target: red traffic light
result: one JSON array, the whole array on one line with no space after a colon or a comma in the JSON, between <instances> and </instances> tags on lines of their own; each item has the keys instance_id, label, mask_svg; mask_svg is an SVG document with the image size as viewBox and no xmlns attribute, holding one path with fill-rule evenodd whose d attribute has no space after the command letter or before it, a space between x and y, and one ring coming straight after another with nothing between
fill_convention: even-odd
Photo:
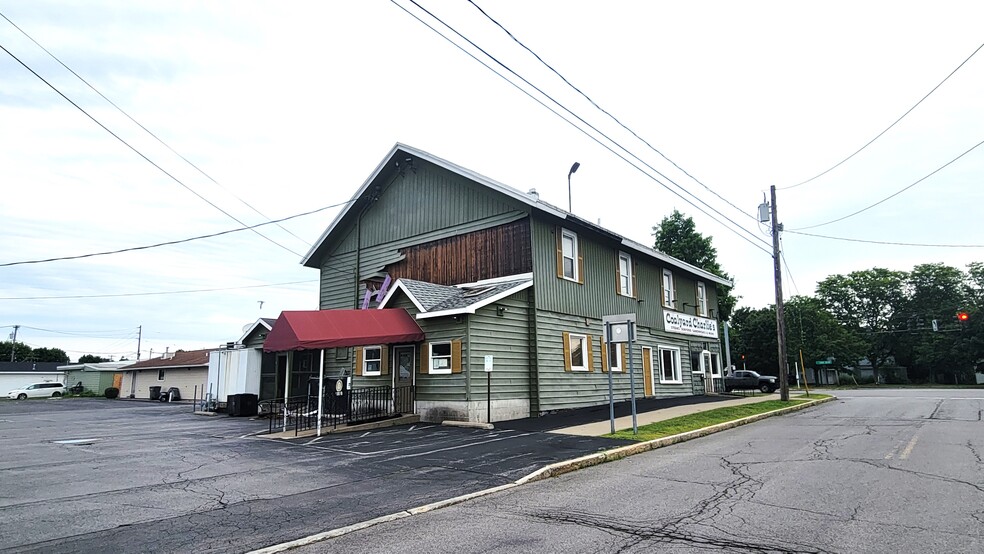
<instances>
[{"instance_id":1,"label":"red traffic light","mask_svg":"<svg viewBox=\"0 0 984 554\"><path fill-rule=\"evenodd\" d=\"M958 312L956 315L957 320L963 322L965 322L969 320L969 316L967 312Z\"/></svg>"}]
</instances>

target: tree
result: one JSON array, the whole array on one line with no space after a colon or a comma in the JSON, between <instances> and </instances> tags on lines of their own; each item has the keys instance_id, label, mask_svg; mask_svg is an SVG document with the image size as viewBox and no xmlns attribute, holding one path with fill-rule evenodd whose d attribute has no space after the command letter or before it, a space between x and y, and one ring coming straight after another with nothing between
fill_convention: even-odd
<instances>
[{"instance_id":1,"label":"tree","mask_svg":"<svg viewBox=\"0 0 984 554\"><path fill-rule=\"evenodd\" d=\"M836 369L853 366L863 354L864 342L837 321L823 306L820 300L812 297L795 296L786 302L785 319L787 334L788 367L795 367L799 361L799 351L803 352L804 360L808 365L818 359L834 358L831 367ZM776 330L775 307L771 305L765 308L755 309L743 307L736 310L730 323L732 330L731 335L733 348L739 356L744 355L746 368L771 373L767 368L780 367L777 360L778 351Z\"/></svg>"},{"instance_id":2,"label":"tree","mask_svg":"<svg viewBox=\"0 0 984 554\"><path fill-rule=\"evenodd\" d=\"M896 326L901 332L893 335L896 358L899 363L908 367L909 378L920 381L972 382L975 362L971 338L965 332L967 327L956 320L956 313L969 309L968 283L974 278L965 276L960 269L936 263L918 265L909 273L905 283L906 298L896 317ZM937 331L932 329L934 319L937 323Z\"/></svg>"},{"instance_id":3,"label":"tree","mask_svg":"<svg viewBox=\"0 0 984 554\"><path fill-rule=\"evenodd\" d=\"M82 356L78 359L78 363L82 364L85 363L96 363L109 362L109 359L94 355L87 354Z\"/></svg>"},{"instance_id":4,"label":"tree","mask_svg":"<svg viewBox=\"0 0 984 554\"><path fill-rule=\"evenodd\" d=\"M34 348L31 354L32 361L39 362L54 362L66 364L70 362L70 358L64 350L56 348Z\"/></svg>"},{"instance_id":5,"label":"tree","mask_svg":"<svg viewBox=\"0 0 984 554\"><path fill-rule=\"evenodd\" d=\"M0 342L0 362L7 362L11 361L11 351L13 348L14 354L13 361L26 361L30 359L32 352L31 347L23 343L18 342L16 343L9 341Z\"/></svg>"},{"instance_id":6,"label":"tree","mask_svg":"<svg viewBox=\"0 0 984 554\"><path fill-rule=\"evenodd\" d=\"M891 356L894 342L890 335L893 331L897 312L902 308L906 298L903 285L907 277L907 273L880 268L874 268L869 270L856 271L846 275L831 275L818 284L816 291L823 308L830 312L836 320L864 341L864 352L877 377L879 367L885 364Z\"/></svg>"},{"instance_id":7,"label":"tree","mask_svg":"<svg viewBox=\"0 0 984 554\"><path fill-rule=\"evenodd\" d=\"M653 226L654 245L655 249L723 278L730 279L729 275L722 270L717 260L717 252L712 243L712 237L705 237L697 231L693 219L685 216L676 209L671 215L664 217L658 226ZM718 317L724 321L729 320L738 298L732 294L731 288L716 284L716 294L718 306Z\"/></svg>"}]
</instances>

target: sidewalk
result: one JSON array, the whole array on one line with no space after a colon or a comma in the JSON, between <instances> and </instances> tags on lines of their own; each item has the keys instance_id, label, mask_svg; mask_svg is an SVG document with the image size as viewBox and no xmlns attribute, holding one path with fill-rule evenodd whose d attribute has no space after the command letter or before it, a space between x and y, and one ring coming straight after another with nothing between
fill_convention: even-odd
<instances>
[{"instance_id":1,"label":"sidewalk","mask_svg":"<svg viewBox=\"0 0 984 554\"><path fill-rule=\"evenodd\" d=\"M644 425L677 417L720 408L761 402L769 400L779 400L779 393L772 393L738 398L727 396L726 400L704 403L675 406L638 413L636 418L638 427ZM606 420L557 429L549 432L573 435L586 436L600 436L610 433L611 429L610 417ZM615 421L615 430L632 429L632 419L630 414L629 416L617 417Z\"/></svg>"},{"instance_id":2,"label":"sidewalk","mask_svg":"<svg viewBox=\"0 0 984 554\"><path fill-rule=\"evenodd\" d=\"M584 436L600 436L610 432L610 407L606 404L591 407L563 410L538 417L494 422L495 428L539 432L548 432ZM721 395L688 396L672 398L636 398L637 423L639 426L680 416L724 407L778 399L778 393L770 394L757 393L747 396ZM631 403L626 400L615 403L616 430L631 429L632 425L631 410Z\"/></svg>"}]
</instances>

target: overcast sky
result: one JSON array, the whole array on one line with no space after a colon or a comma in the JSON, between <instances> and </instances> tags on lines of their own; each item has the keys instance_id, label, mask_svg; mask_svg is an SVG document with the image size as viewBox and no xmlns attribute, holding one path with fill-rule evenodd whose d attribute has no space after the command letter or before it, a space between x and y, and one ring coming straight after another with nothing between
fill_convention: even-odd
<instances>
[{"instance_id":1,"label":"overcast sky","mask_svg":"<svg viewBox=\"0 0 984 554\"><path fill-rule=\"evenodd\" d=\"M723 268L734 277L741 304L760 308L774 301L770 238L753 216L770 184L778 187L779 218L787 230L872 241L961 245L983 245L984 145L890 200L844 221L809 229L871 205L918 181L984 140L984 53L973 54L984 41L984 3L979 1L755 2L545 2L476 0L476 4L577 88L653 147L646 145L588 102L467 1L418 0L419 4L561 104L559 108L408 0L350 2L0 1L0 74L0 265L0 289L0 333L4 339L19 324L18 340L34 347L60 347L74 360L85 353L136 358L138 326L142 326L142 352L213 347L240 338L244 325L288 310L318 308L317 273L299 261L339 211L336 207L259 229L266 238L249 231L133 252L43 263L16 263L131 248L226 231L346 202L396 142L406 143L524 191L535 187L546 202L567 207L567 172L575 160L582 165L572 179L573 212L644 244L652 244L651 228L675 208L694 218L701 233L712 236ZM919 263L940 262L959 267L983 258L984 249L895 246L817 238L785 232L786 294L811 294L825 276L878 266L907 271ZM854 157L815 180L791 189L849 157L914 106L970 56L964 65L899 123ZM518 90L409 14L414 14L520 85ZM23 34L17 26L140 124L130 120ZM548 103L562 118L521 92ZM577 118L614 139L616 146Z\"/></svg>"}]
</instances>

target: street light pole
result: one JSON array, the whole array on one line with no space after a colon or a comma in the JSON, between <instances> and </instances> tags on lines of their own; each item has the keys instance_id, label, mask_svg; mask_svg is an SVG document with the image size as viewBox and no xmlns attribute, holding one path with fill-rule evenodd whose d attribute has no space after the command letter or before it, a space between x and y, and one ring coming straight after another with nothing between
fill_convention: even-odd
<instances>
[{"instance_id":1,"label":"street light pole","mask_svg":"<svg viewBox=\"0 0 984 554\"><path fill-rule=\"evenodd\" d=\"M571 175L577 171L580 165L579 162L575 162L570 169L568 176L568 182L569 204L569 210L568 208L569 213L572 213L572 207L571 184Z\"/></svg>"}]
</instances>

